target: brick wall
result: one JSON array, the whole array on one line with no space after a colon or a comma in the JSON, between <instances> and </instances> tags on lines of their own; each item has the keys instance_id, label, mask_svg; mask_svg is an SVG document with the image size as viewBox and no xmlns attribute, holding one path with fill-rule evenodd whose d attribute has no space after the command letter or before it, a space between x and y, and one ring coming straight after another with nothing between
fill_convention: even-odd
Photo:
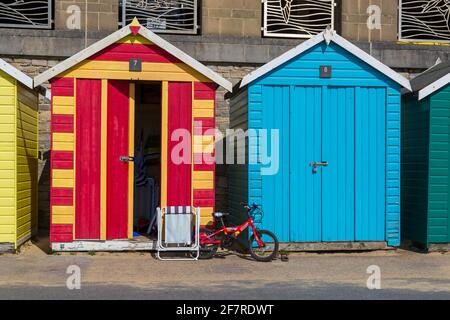
<instances>
[{"instance_id":1,"label":"brick wall","mask_svg":"<svg viewBox=\"0 0 450 320\"><path fill-rule=\"evenodd\" d=\"M359 41L365 41L369 40L374 41L397 41L398 19L398 0L342 0L342 16L342 29L341 34L347 39ZM370 5L377 5L381 10L381 29L369 30L367 23L369 16L367 10Z\"/></svg>"},{"instance_id":2,"label":"brick wall","mask_svg":"<svg viewBox=\"0 0 450 320\"><path fill-rule=\"evenodd\" d=\"M82 28L77 30L86 30L86 25L88 31L116 31L118 28L118 10L119 0L90 0L86 1L80 0L57 0L55 3L55 29L60 30L70 30L67 25L67 21L73 13L71 6L77 6L80 10L80 26Z\"/></svg>"}]
</instances>

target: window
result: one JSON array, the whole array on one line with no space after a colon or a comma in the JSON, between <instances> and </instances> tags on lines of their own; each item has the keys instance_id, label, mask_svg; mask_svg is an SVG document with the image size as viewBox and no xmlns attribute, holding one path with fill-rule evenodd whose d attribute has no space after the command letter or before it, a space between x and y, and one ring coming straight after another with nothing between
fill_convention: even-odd
<instances>
[{"instance_id":1,"label":"window","mask_svg":"<svg viewBox=\"0 0 450 320\"><path fill-rule=\"evenodd\" d=\"M198 0L120 0L119 17L121 26L131 23L134 17L137 17L142 25L155 32L168 33L197 34L198 24Z\"/></svg>"},{"instance_id":2,"label":"window","mask_svg":"<svg viewBox=\"0 0 450 320\"><path fill-rule=\"evenodd\" d=\"M400 0L399 13L399 36L400 40L422 42L426 41L445 42L450 42L450 0Z\"/></svg>"},{"instance_id":3,"label":"window","mask_svg":"<svg viewBox=\"0 0 450 320\"><path fill-rule=\"evenodd\" d=\"M50 29L52 24L52 0L7 0L5 1L0 1L0 27L20 28Z\"/></svg>"},{"instance_id":4,"label":"window","mask_svg":"<svg viewBox=\"0 0 450 320\"><path fill-rule=\"evenodd\" d=\"M309 38L321 32L329 26L334 28L335 0L264 0L263 13L263 30L264 36L302 38Z\"/></svg>"}]
</instances>

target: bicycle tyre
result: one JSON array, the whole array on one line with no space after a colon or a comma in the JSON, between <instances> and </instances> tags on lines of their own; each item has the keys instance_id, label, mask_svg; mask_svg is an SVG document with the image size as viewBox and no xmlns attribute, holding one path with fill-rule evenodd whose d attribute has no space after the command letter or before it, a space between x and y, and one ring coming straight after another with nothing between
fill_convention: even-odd
<instances>
[{"instance_id":1,"label":"bicycle tyre","mask_svg":"<svg viewBox=\"0 0 450 320\"><path fill-rule=\"evenodd\" d=\"M273 250L272 251L269 255L265 256L259 256L255 250L257 248L253 248L252 244L255 240L255 235L253 234L250 238L249 249L250 247L250 254L255 261L265 262L269 262L273 260L277 257L279 248L279 243L277 238L273 232L266 230L257 230L258 236L261 238L262 235L265 235L272 239L273 246Z\"/></svg>"}]
</instances>

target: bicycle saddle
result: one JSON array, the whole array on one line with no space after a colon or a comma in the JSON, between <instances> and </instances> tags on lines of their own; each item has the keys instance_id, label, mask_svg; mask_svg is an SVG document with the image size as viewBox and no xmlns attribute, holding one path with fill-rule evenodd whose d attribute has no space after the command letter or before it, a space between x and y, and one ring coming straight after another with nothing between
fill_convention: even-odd
<instances>
[{"instance_id":1,"label":"bicycle saddle","mask_svg":"<svg viewBox=\"0 0 450 320\"><path fill-rule=\"evenodd\" d=\"M215 218L219 218L223 217L228 216L231 214L229 213L216 212L213 214Z\"/></svg>"}]
</instances>

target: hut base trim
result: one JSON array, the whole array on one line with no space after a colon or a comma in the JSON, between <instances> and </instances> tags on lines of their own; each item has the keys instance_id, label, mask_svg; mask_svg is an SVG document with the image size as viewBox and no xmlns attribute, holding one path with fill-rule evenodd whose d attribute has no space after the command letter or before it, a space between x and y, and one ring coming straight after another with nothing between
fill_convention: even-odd
<instances>
[{"instance_id":1,"label":"hut base trim","mask_svg":"<svg viewBox=\"0 0 450 320\"><path fill-rule=\"evenodd\" d=\"M156 250L156 240L143 241L125 240L113 240L109 241L77 241L69 242L65 243L57 242L52 243L52 250L57 252L70 251L74 252L105 251L149 251Z\"/></svg>"},{"instance_id":2,"label":"hut base trim","mask_svg":"<svg viewBox=\"0 0 450 320\"><path fill-rule=\"evenodd\" d=\"M279 251L287 251L291 252L302 251L312 251L310 252L319 251L364 251L383 250L396 249L387 245L387 242L382 241L352 242L310 242L280 243Z\"/></svg>"},{"instance_id":3,"label":"hut base trim","mask_svg":"<svg viewBox=\"0 0 450 320\"><path fill-rule=\"evenodd\" d=\"M434 244L430 244L428 250L430 252L450 252L450 243L432 243Z\"/></svg>"},{"instance_id":4,"label":"hut base trim","mask_svg":"<svg viewBox=\"0 0 450 320\"><path fill-rule=\"evenodd\" d=\"M13 252L15 251L14 244L12 243L0 243L0 253Z\"/></svg>"},{"instance_id":5,"label":"hut base trim","mask_svg":"<svg viewBox=\"0 0 450 320\"><path fill-rule=\"evenodd\" d=\"M17 241L17 247L21 246L23 244L29 240L31 239L32 235L30 234L28 235L27 235L21 238Z\"/></svg>"}]
</instances>

